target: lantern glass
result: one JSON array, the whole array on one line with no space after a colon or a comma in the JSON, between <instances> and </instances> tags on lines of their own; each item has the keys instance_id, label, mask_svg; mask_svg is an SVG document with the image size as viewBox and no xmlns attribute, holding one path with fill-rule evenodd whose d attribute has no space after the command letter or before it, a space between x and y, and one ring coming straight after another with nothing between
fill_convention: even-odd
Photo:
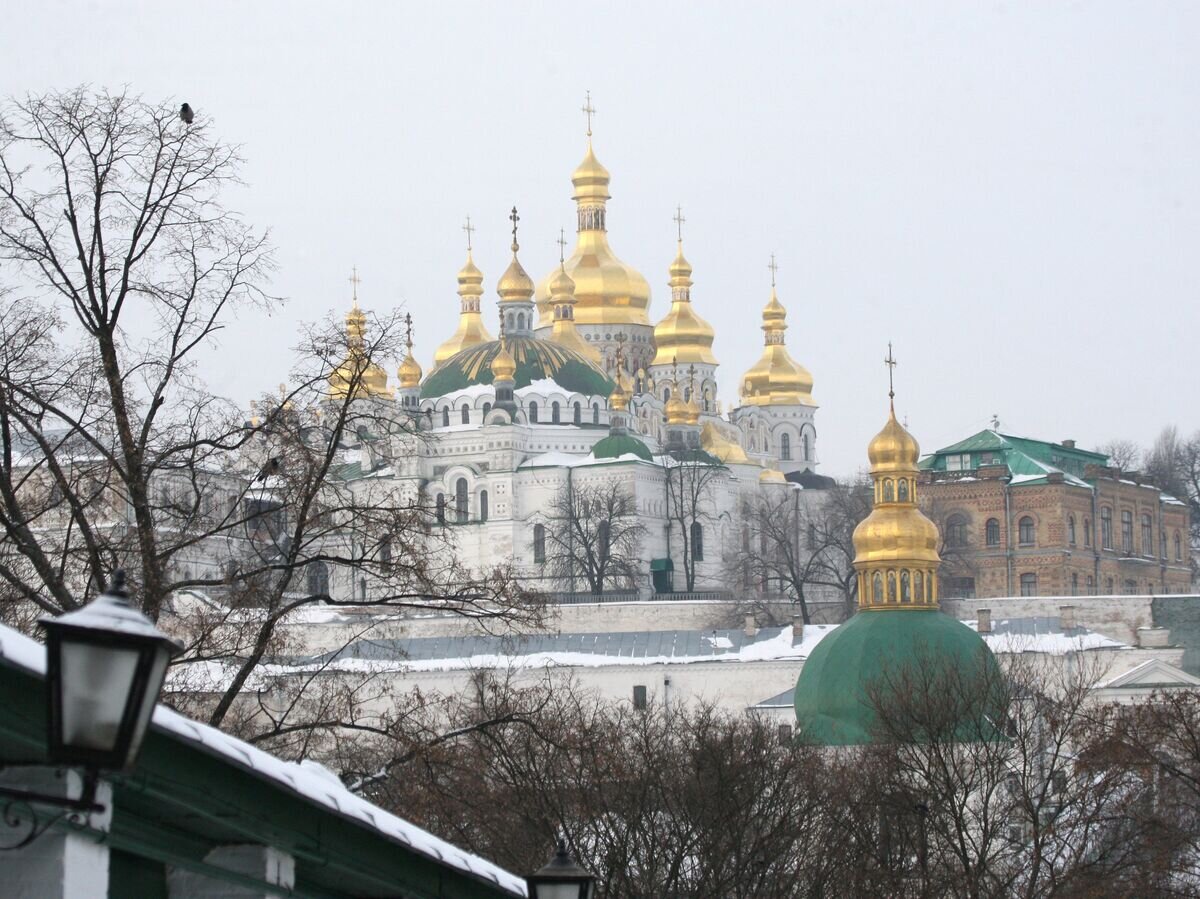
<instances>
[{"instance_id":1,"label":"lantern glass","mask_svg":"<svg viewBox=\"0 0 1200 899\"><path fill-rule=\"evenodd\" d=\"M117 750L138 671L141 653L135 648L122 648L64 637L60 649L61 679L61 739L65 746L106 753Z\"/></svg>"},{"instance_id":2,"label":"lantern glass","mask_svg":"<svg viewBox=\"0 0 1200 899\"><path fill-rule=\"evenodd\" d=\"M557 883L537 883L532 899L588 899L591 893L589 886L576 880L571 882Z\"/></svg>"},{"instance_id":3,"label":"lantern glass","mask_svg":"<svg viewBox=\"0 0 1200 899\"><path fill-rule=\"evenodd\" d=\"M567 850L565 840L559 840L556 854L547 865L535 873L527 876L526 880L530 899L592 899L595 889L595 877L577 864Z\"/></svg>"}]
</instances>

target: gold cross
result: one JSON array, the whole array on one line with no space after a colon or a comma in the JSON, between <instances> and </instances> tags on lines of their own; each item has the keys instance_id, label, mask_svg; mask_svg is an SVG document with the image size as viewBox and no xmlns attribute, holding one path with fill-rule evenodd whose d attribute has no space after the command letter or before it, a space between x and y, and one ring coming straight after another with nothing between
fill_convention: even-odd
<instances>
[{"instance_id":1,"label":"gold cross","mask_svg":"<svg viewBox=\"0 0 1200 899\"><path fill-rule=\"evenodd\" d=\"M560 247L560 266L564 266L565 250L566 243L565 236L565 230L560 228L560 237L557 242Z\"/></svg>"},{"instance_id":2,"label":"gold cross","mask_svg":"<svg viewBox=\"0 0 1200 899\"><path fill-rule=\"evenodd\" d=\"M585 104L581 109L585 114L587 118L587 135L590 139L592 135L592 125L591 123L592 115L598 111L591 105L590 94L590 90L586 92Z\"/></svg>"},{"instance_id":3,"label":"gold cross","mask_svg":"<svg viewBox=\"0 0 1200 899\"><path fill-rule=\"evenodd\" d=\"M772 288L776 288L776 274L779 268L776 262L775 254L773 252L770 256L770 262L768 267L771 272L771 284Z\"/></svg>"},{"instance_id":4,"label":"gold cross","mask_svg":"<svg viewBox=\"0 0 1200 899\"><path fill-rule=\"evenodd\" d=\"M519 248L517 240L518 223L520 219L516 207L514 206L511 211L509 218L512 223L512 236L513 234L512 251L515 253Z\"/></svg>"},{"instance_id":5,"label":"gold cross","mask_svg":"<svg viewBox=\"0 0 1200 899\"><path fill-rule=\"evenodd\" d=\"M622 332L616 335L615 339L617 343L616 356L616 366L618 373L618 378L623 365L623 345L627 338L625 334Z\"/></svg>"},{"instance_id":6,"label":"gold cross","mask_svg":"<svg viewBox=\"0 0 1200 899\"><path fill-rule=\"evenodd\" d=\"M357 275L357 270L356 266L352 268L352 277L349 279L352 284L353 302L357 305L357 286L361 283L361 279Z\"/></svg>"},{"instance_id":7,"label":"gold cross","mask_svg":"<svg viewBox=\"0 0 1200 899\"><path fill-rule=\"evenodd\" d=\"M406 343L410 357L413 344L412 341L412 318L411 313L406 313L404 321L406 326Z\"/></svg>"},{"instance_id":8,"label":"gold cross","mask_svg":"<svg viewBox=\"0 0 1200 899\"><path fill-rule=\"evenodd\" d=\"M686 220L682 215L681 207L677 206L676 214L673 219L677 225L677 238L681 243L682 239L682 225Z\"/></svg>"},{"instance_id":9,"label":"gold cross","mask_svg":"<svg viewBox=\"0 0 1200 899\"><path fill-rule=\"evenodd\" d=\"M691 365L688 370L689 376L689 389L694 395L695 385L695 372L696 370L694 365Z\"/></svg>"},{"instance_id":10,"label":"gold cross","mask_svg":"<svg viewBox=\"0 0 1200 899\"><path fill-rule=\"evenodd\" d=\"M471 252L473 248L472 245L472 235L474 230L469 216L467 216L465 224L463 228L467 235L468 251Z\"/></svg>"},{"instance_id":11,"label":"gold cross","mask_svg":"<svg viewBox=\"0 0 1200 899\"><path fill-rule=\"evenodd\" d=\"M883 362L888 366L889 382L889 399L894 398L894 384L893 379L894 369L897 364L897 360L895 360L892 349L892 344L889 340L888 349L888 355Z\"/></svg>"}]
</instances>

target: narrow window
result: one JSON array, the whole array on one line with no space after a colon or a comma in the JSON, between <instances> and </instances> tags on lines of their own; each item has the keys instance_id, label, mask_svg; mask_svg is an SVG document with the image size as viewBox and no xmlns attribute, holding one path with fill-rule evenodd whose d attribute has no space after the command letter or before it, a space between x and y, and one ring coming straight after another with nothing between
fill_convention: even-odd
<instances>
[{"instance_id":1,"label":"narrow window","mask_svg":"<svg viewBox=\"0 0 1200 899\"><path fill-rule=\"evenodd\" d=\"M600 407L598 403L593 403L592 410L592 424L599 424Z\"/></svg>"},{"instance_id":2,"label":"narrow window","mask_svg":"<svg viewBox=\"0 0 1200 899\"><path fill-rule=\"evenodd\" d=\"M1070 515L1067 520L1068 540L1070 546L1076 546L1076 525L1074 516Z\"/></svg>"},{"instance_id":3,"label":"narrow window","mask_svg":"<svg viewBox=\"0 0 1200 899\"><path fill-rule=\"evenodd\" d=\"M529 419L530 423L538 423L538 410L537 403L532 400L529 404Z\"/></svg>"},{"instance_id":4,"label":"narrow window","mask_svg":"<svg viewBox=\"0 0 1200 899\"><path fill-rule=\"evenodd\" d=\"M1019 521L1019 543L1022 545L1032 545L1035 541L1035 527L1034 520L1028 516L1024 516Z\"/></svg>"},{"instance_id":5,"label":"narrow window","mask_svg":"<svg viewBox=\"0 0 1200 899\"><path fill-rule=\"evenodd\" d=\"M582 409L581 405L578 401L573 404L573 424L578 425L582 424Z\"/></svg>"},{"instance_id":6,"label":"narrow window","mask_svg":"<svg viewBox=\"0 0 1200 899\"><path fill-rule=\"evenodd\" d=\"M791 461L791 446L790 435L786 433L782 433L780 440L780 448L781 459L787 461Z\"/></svg>"},{"instance_id":7,"label":"narrow window","mask_svg":"<svg viewBox=\"0 0 1200 899\"><path fill-rule=\"evenodd\" d=\"M913 583L914 595L919 603L924 597L924 584L923 573L920 571L915 571L913 578Z\"/></svg>"},{"instance_id":8,"label":"narrow window","mask_svg":"<svg viewBox=\"0 0 1200 899\"><path fill-rule=\"evenodd\" d=\"M1100 537L1102 548L1110 550L1113 548L1112 525L1112 510L1108 507L1102 507L1101 512L1101 533Z\"/></svg>"},{"instance_id":9,"label":"narrow window","mask_svg":"<svg viewBox=\"0 0 1200 899\"><path fill-rule=\"evenodd\" d=\"M1020 575L1020 595L1024 597L1037 596L1037 575L1034 573L1024 573Z\"/></svg>"},{"instance_id":10,"label":"narrow window","mask_svg":"<svg viewBox=\"0 0 1200 899\"><path fill-rule=\"evenodd\" d=\"M450 423L450 412L449 407L445 407L442 411L442 427L449 427Z\"/></svg>"},{"instance_id":11,"label":"narrow window","mask_svg":"<svg viewBox=\"0 0 1200 899\"><path fill-rule=\"evenodd\" d=\"M546 559L546 535L545 528L541 523L534 526L533 537L533 550L535 563L544 563Z\"/></svg>"},{"instance_id":12,"label":"narrow window","mask_svg":"<svg viewBox=\"0 0 1200 899\"><path fill-rule=\"evenodd\" d=\"M381 564L388 565L392 562L392 546L390 538L384 538L380 543L378 556Z\"/></svg>"},{"instance_id":13,"label":"narrow window","mask_svg":"<svg viewBox=\"0 0 1200 899\"><path fill-rule=\"evenodd\" d=\"M602 521L598 528L599 556L602 565L608 560L610 549L610 523L607 521Z\"/></svg>"},{"instance_id":14,"label":"narrow window","mask_svg":"<svg viewBox=\"0 0 1200 899\"><path fill-rule=\"evenodd\" d=\"M704 555L703 528L699 522L692 522L690 530L690 539L693 558L697 561L703 561Z\"/></svg>"},{"instance_id":15,"label":"narrow window","mask_svg":"<svg viewBox=\"0 0 1200 899\"><path fill-rule=\"evenodd\" d=\"M1112 577L1107 577L1105 581L1105 585L1106 595L1114 595L1114 581Z\"/></svg>"},{"instance_id":16,"label":"narrow window","mask_svg":"<svg viewBox=\"0 0 1200 899\"><path fill-rule=\"evenodd\" d=\"M329 595L329 572L325 562L316 561L308 564L306 568L307 592L312 595L317 596Z\"/></svg>"},{"instance_id":17,"label":"narrow window","mask_svg":"<svg viewBox=\"0 0 1200 899\"><path fill-rule=\"evenodd\" d=\"M1093 576L1088 576L1086 579L1086 589L1088 595L1094 595L1095 589L1095 582Z\"/></svg>"},{"instance_id":18,"label":"narrow window","mask_svg":"<svg viewBox=\"0 0 1200 899\"><path fill-rule=\"evenodd\" d=\"M1078 595L1079 581L1077 573L1072 573L1071 578L1071 595L1074 596Z\"/></svg>"},{"instance_id":19,"label":"narrow window","mask_svg":"<svg viewBox=\"0 0 1200 899\"><path fill-rule=\"evenodd\" d=\"M445 499L444 495L439 493L436 497L436 519L438 523L445 523Z\"/></svg>"},{"instance_id":20,"label":"narrow window","mask_svg":"<svg viewBox=\"0 0 1200 899\"><path fill-rule=\"evenodd\" d=\"M897 496L899 502L907 502L909 499L909 483L908 479L902 479L898 481Z\"/></svg>"},{"instance_id":21,"label":"narrow window","mask_svg":"<svg viewBox=\"0 0 1200 899\"><path fill-rule=\"evenodd\" d=\"M1180 532L1176 531L1174 535L1174 556L1176 561L1182 561L1182 545Z\"/></svg>"},{"instance_id":22,"label":"narrow window","mask_svg":"<svg viewBox=\"0 0 1200 899\"><path fill-rule=\"evenodd\" d=\"M906 570L901 572L900 581L900 601L903 603L911 603L910 580L909 572Z\"/></svg>"},{"instance_id":23,"label":"narrow window","mask_svg":"<svg viewBox=\"0 0 1200 899\"><path fill-rule=\"evenodd\" d=\"M552 416L551 420L553 424L560 424L560 402L554 401L551 406Z\"/></svg>"},{"instance_id":24,"label":"narrow window","mask_svg":"<svg viewBox=\"0 0 1200 899\"><path fill-rule=\"evenodd\" d=\"M634 709L639 710L645 710L648 704L647 697L647 687L644 685L636 685L633 687L632 700Z\"/></svg>"},{"instance_id":25,"label":"narrow window","mask_svg":"<svg viewBox=\"0 0 1200 899\"><path fill-rule=\"evenodd\" d=\"M479 520L482 522L487 521L489 516L489 498L487 489L480 492L479 503Z\"/></svg>"},{"instance_id":26,"label":"narrow window","mask_svg":"<svg viewBox=\"0 0 1200 899\"><path fill-rule=\"evenodd\" d=\"M987 520L985 529L986 541L986 545L991 546L998 546L1000 543L1000 524L998 519L992 518Z\"/></svg>"},{"instance_id":27,"label":"narrow window","mask_svg":"<svg viewBox=\"0 0 1200 899\"><path fill-rule=\"evenodd\" d=\"M466 404L464 404L461 409L461 424L470 424L470 417L469 406Z\"/></svg>"},{"instance_id":28,"label":"narrow window","mask_svg":"<svg viewBox=\"0 0 1200 899\"><path fill-rule=\"evenodd\" d=\"M881 573L876 572L873 578L871 601L875 602L879 602L884 599L883 582Z\"/></svg>"},{"instance_id":29,"label":"narrow window","mask_svg":"<svg viewBox=\"0 0 1200 899\"><path fill-rule=\"evenodd\" d=\"M466 523L468 514L468 486L466 478L460 478L456 481L455 490L455 510L457 523Z\"/></svg>"},{"instance_id":30,"label":"narrow window","mask_svg":"<svg viewBox=\"0 0 1200 899\"><path fill-rule=\"evenodd\" d=\"M1090 548L1092 544L1092 538L1090 518L1084 517L1084 546Z\"/></svg>"},{"instance_id":31,"label":"narrow window","mask_svg":"<svg viewBox=\"0 0 1200 899\"><path fill-rule=\"evenodd\" d=\"M888 586L887 601L893 603L897 601L897 585L895 571L889 571L887 576L888 582Z\"/></svg>"},{"instance_id":32,"label":"narrow window","mask_svg":"<svg viewBox=\"0 0 1200 899\"><path fill-rule=\"evenodd\" d=\"M946 522L946 545L951 548L965 548L968 544L968 520L964 515L954 513Z\"/></svg>"},{"instance_id":33,"label":"narrow window","mask_svg":"<svg viewBox=\"0 0 1200 899\"><path fill-rule=\"evenodd\" d=\"M894 484L893 480L889 478L884 480L883 487L883 502L893 502L895 497L894 494Z\"/></svg>"},{"instance_id":34,"label":"narrow window","mask_svg":"<svg viewBox=\"0 0 1200 899\"><path fill-rule=\"evenodd\" d=\"M809 437L807 433L802 435L802 453L803 461L810 461L810 448Z\"/></svg>"},{"instance_id":35,"label":"narrow window","mask_svg":"<svg viewBox=\"0 0 1200 899\"><path fill-rule=\"evenodd\" d=\"M361 578L359 583L360 587L360 593L361 601L366 602L368 597L367 596L368 589L366 578Z\"/></svg>"},{"instance_id":36,"label":"narrow window","mask_svg":"<svg viewBox=\"0 0 1200 899\"><path fill-rule=\"evenodd\" d=\"M1132 554L1133 550L1133 513L1129 510L1123 510L1121 514L1122 540L1122 551L1127 554Z\"/></svg>"},{"instance_id":37,"label":"narrow window","mask_svg":"<svg viewBox=\"0 0 1200 899\"><path fill-rule=\"evenodd\" d=\"M817 532L816 525L810 522L807 527L807 549L814 550L817 546Z\"/></svg>"},{"instance_id":38,"label":"narrow window","mask_svg":"<svg viewBox=\"0 0 1200 899\"><path fill-rule=\"evenodd\" d=\"M1154 555L1153 528L1151 516L1143 513L1141 521L1141 531L1142 551L1143 555L1151 557Z\"/></svg>"},{"instance_id":39,"label":"narrow window","mask_svg":"<svg viewBox=\"0 0 1200 899\"><path fill-rule=\"evenodd\" d=\"M493 405L489 402L484 402L482 409L482 415L485 420L487 416L490 412Z\"/></svg>"}]
</instances>

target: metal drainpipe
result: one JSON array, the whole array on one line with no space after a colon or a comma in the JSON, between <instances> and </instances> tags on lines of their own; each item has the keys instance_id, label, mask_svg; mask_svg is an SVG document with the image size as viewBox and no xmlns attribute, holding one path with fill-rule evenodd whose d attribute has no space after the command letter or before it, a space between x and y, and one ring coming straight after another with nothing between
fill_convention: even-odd
<instances>
[{"instance_id":1,"label":"metal drainpipe","mask_svg":"<svg viewBox=\"0 0 1200 899\"><path fill-rule=\"evenodd\" d=\"M1091 487L1091 522L1094 577L1094 595L1098 595L1101 588L1100 573L1100 551L1101 545L1099 525L1097 500L1098 496L1096 483L1092 482Z\"/></svg>"},{"instance_id":2,"label":"metal drainpipe","mask_svg":"<svg viewBox=\"0 0 1200 899\"><path fill-rule=\"evenodd\" d=\"M1011 503L1010 496L1011 474L1005 481L1003 489L1005 513L1005 544L1006 566L1006 592L1008 596L1013 596L1013 568L1014 560L1011 537Z\"/></svg>"}]
</instances>

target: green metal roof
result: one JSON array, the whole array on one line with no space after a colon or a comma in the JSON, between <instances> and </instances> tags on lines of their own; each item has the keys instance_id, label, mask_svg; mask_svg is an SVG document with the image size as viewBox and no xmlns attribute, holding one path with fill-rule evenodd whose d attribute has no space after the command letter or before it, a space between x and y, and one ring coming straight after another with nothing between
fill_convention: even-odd
<instances>
[{"instance_id":1,"label":"green metal roof","mask_svg":"<svg viewBox=\"0 0 1200 899\"><path fill-rule=\"evenodd\" d=\"M513 383L516 389L528 386L533 381L550 378L565 390L586 395L609 396L614 386L611 380L596 366L574 351L551 341L525 337L505 338L505 346L517 365ZM439 397L476 384L492 384L491 364L500 349L500 341L496 340L466 348L448 359L430 373L421 386L421 398Z\"/></svg>"},{"instance_id":2,"label":"green metal roof","mask_svg":"<svg viewBox=\"0 0 1200 899\"><path fill-rule=\"evenodd\" d=\"M1002 434L992 429L986 429L956 443L942 447L920 461L921 470L944 471L954 470L971 471L988 464L1001 464L1007 467L1011 475L1019 477L1022 483L1043 483L1046 475L1060 472L1080 485L1088 465L1107 466L1109 458L1104 454L1050 442ZM950 468L947 456L970 456L965 465L960 460L958 468Z\"/></svg>"},{"instance_id":3,"label":"green metal roof","mask_svg":"<svg viewBox=\"0 0 1200 899\"><path fill-rule=\"evenodd\" d=\"M628 434L610 435L595 443L591 454L596 458L614 458L628 454L633 454L647 461L652 461L652 454L643 441L632 435Z\"/></svg>"},{"instance_id":4,"label":"green metal roof","mask_svg":"<svg viewBox=\"0 0 1200 899\"><path fill-rule=\"evenodd\" d=\"M872 742L877 715L868 700L868 689L886 673L897 674L907 664L926 663L929 658L941 659L947 665L966 670L981 664L991 668L990 674L998 677L995 659L984 641L973 629L937 610L871 610L860 612L823 638L805 661L795 688L795 707L800 735L810 742L826 745L858 745Z\"/></svg>"}]
</instances>

